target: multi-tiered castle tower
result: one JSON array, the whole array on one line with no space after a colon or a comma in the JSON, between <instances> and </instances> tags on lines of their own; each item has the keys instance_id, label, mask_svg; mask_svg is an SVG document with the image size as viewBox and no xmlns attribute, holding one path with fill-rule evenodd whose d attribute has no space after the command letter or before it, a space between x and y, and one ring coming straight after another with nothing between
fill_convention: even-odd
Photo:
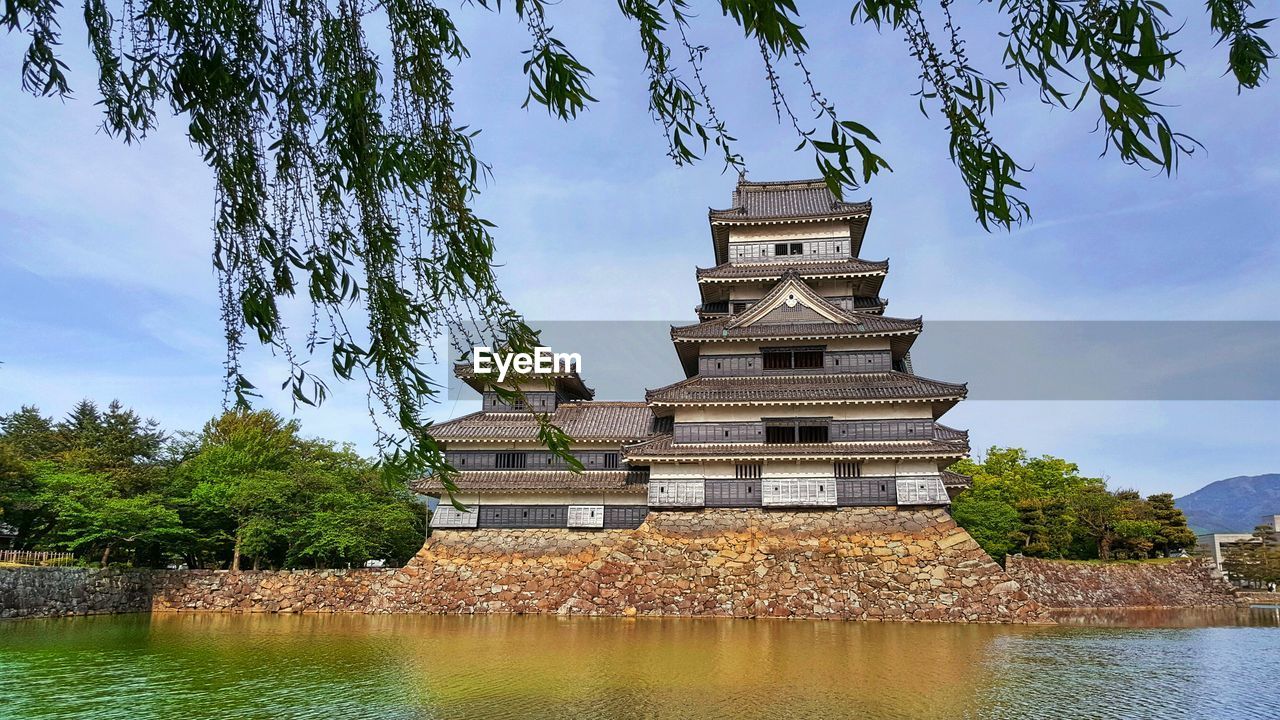
<instances>
[{"instance_id":1,"label":"multi-tiered castle tower","mask_svg":"<svg viewBox=\"0 0 1280 720\"><path fill-rule=\"evenodd\" d=\"M433 437L445 444L470 512L441 507L432 524L439 528L527 527L622 528L638 526L650 510L709 508L834 508L856 506L940 506L968 480L945 469L968 452L967 433L944 426L937 420L967 394L965 386L917 376L909 353L922 328L922 320L888 317L880 293L889 263L859 259L871 204L838 202L822 181L756 182L739 181L731 208L709 212L716 266L696 271L701 298L696 325L673 327L670 334L687 379L646 393L645 402L598 402L575 374L525 388L531 406L511 407L486 394L483 411L433 427ZM534 412L545 412L571 436L586 471L572 474L538 443Z\"/></svg>"},{"instance_id":2,"label":"multi-tiered castle tower","mask_svg":"<svg viewBox=\"0 0 1280 720\"><path fill-rule=\"evenodd\" d=\"M945 472L945 468L968 452L966 433L938 424L937 419L966 395L965 386L923 378L912 373L910 347L921 331L921 320L887 317L880 291L889 263L858 258L872 206L837 201L822 181L756 183L740 181L731 208L709 213L717 266L696 271L702 300L698 324L672 328L671 335L688 379L647 393L646 399L656 416L672 418L674 431L626 448L627 462L651 467L647 497L650 507L820 507L948 504L947 479L959 485L964 479Z\"/></svg>"}]
</instances>

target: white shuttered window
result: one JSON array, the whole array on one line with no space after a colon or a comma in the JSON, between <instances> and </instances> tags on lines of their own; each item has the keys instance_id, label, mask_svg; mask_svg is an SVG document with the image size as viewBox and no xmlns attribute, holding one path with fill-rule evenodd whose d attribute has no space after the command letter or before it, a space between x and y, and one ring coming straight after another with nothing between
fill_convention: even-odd
<instances>
[{"instance_id":1,"label":"white shuttered window","mask_svg":"<svg viewBox=\"0 0 1280 720\"><path fill-rule=\"evenodd\" d=\"M837 506L837 489L835 480L831 478L807 479L767 479L761 480L762 494L762 502L764 506L800 507L815 506Z\"/></svg>"},{"instance_id":2,"label":"white shuttered window","mask_svg":"<svg viewBox=\"0 0 1280 720\"><path fill-rule=\"evenodd\" d=\"M699 507L705 504L705 488L703 480L661 480L651 479L648 485L648 504L652 507Z\"/></svg>"},{"instance_id":3,"label":"white shuttered window","mask_svg":"<svg viewBox=\"0 0 1280 720\"><path fill-rule=\"evenodd\" d=\"M478 514L476 507L471 508L467 511L461 511L446 503L441 503L433 513L431 519L431 527L436 528L477 528Z\"/></svg>"},{"instance_id":4,"label":"white shuttered window","mask_svg":"<svg viewBox=\"0 0 1280 720\"><path fill-rule=\"evenodd\" d=\"M583 506L579 505L568 506L567 525L572 528L603 528L604 516L604 505Z\"/></svg>"}]
</instances>

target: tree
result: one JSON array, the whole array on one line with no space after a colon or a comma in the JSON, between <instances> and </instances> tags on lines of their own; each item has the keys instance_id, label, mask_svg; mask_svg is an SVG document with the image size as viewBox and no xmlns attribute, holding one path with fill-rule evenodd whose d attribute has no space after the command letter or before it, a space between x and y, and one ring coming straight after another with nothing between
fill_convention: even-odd
<instances>
[{"instance_id":1,"label":"tree","mask_svg":"<svg viewBox=\"0 0 1280 720\"><path fill-rule=\"evenodd\" d=\"M18 411L5 415L0 415L0 438L21 458L28 460L47 458L57 451L59 444L52 419L42 415L37 407L31 406L22 406Z\"/></svg>"},{"instance_id":2,"label":"tree","mask_svg":"<svg viewBox=\"0 0 1280 720\"><path fill-rule=\"evenodd\" d=\"M51 519L40 499L40 483L32 462L52 456L60 446L52 419L42 415L37 407L23 406L17 411L0 417L0 517L18 531L13 546L19 549L29 549L51 529Z\"/></svg>"},{"instance_id":3,"label":"tree","mask_svg":"<svg viewBox=\"0 0 1280 720\"><path fill-rule=\"evenodd\" d=\"M8 443L0 439L0 522L11 523L15 514L21 511L17 509L20 498L31 493L34 489L34 476L28 465Z\"/></svg>"},{"instance_id":4,"label":"tree","mask_svg":"<svg viewBox=\"0 0 1280 720\"><path fill-rule=\"evenodd\" d=\"M972 476L972 486L954 499L951 512L959 525L965 528L992 557L1000 561L1007 553L1019 553L1035 557L1077 559L1148 558L1153 553L1164 554L1194 545L1196 540L1170 494L1157 494L1144 499L1135 489L1108 490L1104 479L1083 477L1074 463L1053 456L1029 457L1024 449L991 447L980 462L964 459L952 466L955 471Z\"/></svg>"},{"instance_id":5,"label":"tree","mask_svg":"<svg viewBox=\"0 0 1280 720\"><path fill-rule=\"evenodd\" d=\"M82 399L73 408L66 418L55 427L63 448L78 449L95 447L99 442L103 427L103 418L96 404L88 399Z\"/></svg>"},{"instance_id":6,"label":"tree","mask_svg":"<svg viewBox=\"0 0 1280 720\"><path fill-rule=\"evenodd\" d=\"M1007 503L994 499L986 499L969 489L956 498L952 506L952 514L957 524L964 528L993 559L1002 562L1007 554L1014 551L1016 544L1015 536L1019 526L1019 515L1017 510ZM978 481L976 477L974 481L976 488Z\"/></svg>"},{"instance_id":7,"label":"tree","mask_svg":"<svg viewBox=\"0 0 1280 720\"><path fill-rule=\"evenodd\" d=\"M1115 495L1107 491L1105 487L1093 486L1085 489L1071 498L1071 504L1077 527L1082 531L1082 535L1090 540L1094 547L1098 558L1104 560L1111 560L1111 549L1117 537L1115 524L1117 520L1115 512L1120 502Z\"/></svg>"},{"instance_id":8,"label":"tree","mask_svg":"<svg viewBox=\"0 0 1280 720\"><path fill-rule=\"evenodd\" d=\"M1068 554L1072 536L1065 498L1060 497L1023 499L1017 502L1016 507L1019 514L1019 526L1012 536L1018 551L1028 556L1062 558Z\"/></svg>"},{"instance_id":9,"label":"tree","mask_svg":"<svg viewBox=\"0 0 1280 720\"><path fill-rule=\"evenodd\" d=\"M242 553L255 557L269 552L281 529L276 518L286 513L297 490L295 478L289 474L291 459L297 439L298 423L286 421L274 412L235 410L207 423L202 433L201 450L184 465L184 470L194 482L190 498L193 505L206 515L225 518L225 536L232 542L231 570L239 571Z\"/></svg>"},{"instance_id":10,"label":"tree","mask_svg":"<svg viewBox=\"0 0 1280 720\"><path fill-rule=\"evenodd\" d=\"M405 488L385 481L376 466L347 448L337 448L326 442L300 438L298 424L267 411L233 410L207 423L200 437L199 449L176 469L172 495L187 493L183 521L193 530L200 554L225 558L231 570L241 570L243 557L252 558L255 570L260 564L333 566L359 563L374 557L403 561L420 549L424 533L422 511Z\"/></svg>"},{"instance_id":11,"label":"tree","mask_svg":"<svg viewBox=\"0 0 1280 720\"><path fill-rule=\"evenodd\" d=\"M86 0L83 14L96 64L104 131L133 143L154 130L164 103L178 116L215 177L214 255L227 343L227 392L246 405L255 393L239 362L247 333L289 361L288 385L297 403L322 403L328 388L295 346L326 351L335 378L367 382L373 414L389 417L399 430L383 432L381 448L393 468L436 473L451 491L453 470L430 437L422 406L439 392L422 363L442 327L455 330L460 352L474 343L471 319L496 343L527 352L537 338L502 296L491 269L494 245L491 225L472 206L488 167L474 152L474 131L453 121L453 64L466 60L467 48L449 12L431 2L348 3L323 0L271 0L256 4L225 0L190 3L156 0L144 4ZM1199 143L1174 129L1162 113L1158 89L1179 59L1174 39L1183 21L1154 0L1086 2L1000 0L995 6L1010 26L994 40L1012 72L1047 104L1075 110L1095 101L1105 146L1124 162L1170 173ZM901 34L920 76L920 110L932 107L946 122L948 148L983 227L1010 227L1031 215L1022 195L1024 168L997 141L987 122L1010 86L974 67L948 0L931 9L916 0L851 0L851 24ZM790 125L834 193L841 195L889 169L871 129L844 114L819 90L806 62L811 48L792 0L720 0L718 7L758 49L779 121ZM620 0L620 13L635 24L649 82L649 109L666 134L669 154L677 165L696 161L713 147L727 167L746 169L702 76L709 49L694 40L689 0ZM530 32L525 105L542 105L554 116L569 121L595 101L589 89L590 72L554 34L545 0L514 0L507 5ZM67 98L71 91L68 69L58 57L60 4L45 0L8 0L0 24L27 37L21 83L30 93ZM1249 0L1206 0L1209 24L1227 52L1227 67L1241 90L1260 86L1274 56ZM279 301L304 291L316 319L302 337L290 334ZM540 415L547 446L564 454L565 434ZM816 114L812 123L792 110L797 88ZM387 64L372 49L375 26L390 46ZM483 9L503 10L501 0L477 0ZM791 79L779 68L795 66Z\"/></svg>"},{"instance_id":12,"label":"tree","mask_svg":"<svg viewBox=\"0 0 1280 720\"><path fill-rule=\"evenodd\" d=\"M1054 456L1029 457L1024 449L991 447L980 463L967 459L954 464L953 470L973 477L972 487L955 498L952 510L958 524L965 528L993 558L1000 559L1011 552L1047 557L1074 557L1075 523L1070 500L1088 488L1105 487L1101 479L1081 476L1075 464Z\"/></svg>"},{"instance_id":13,"label":"tree","mask_svg":"<svg viewBox=\"0 0 1280 720\"><path fill-rule=\"evenodd\" d=\"M293 535L288 559L291 563L312 564L322 567L356 563L373 558L390 558L403 559L413 554L421 547L424 533L420 523L421 515L407 498L390 502L371 487L355 490L343 486L316 497L313 511L299 518L291 529Z\"/></svg>"},{"instance_id":14,"label":"tree","mask_svg":"<svg viewBox=\"0 0 1280 720\"><path fill-rule=\"evenodd\" d=\"M106 568L114 550L135 551L144 545L170 543L186 535L177 512L166 505L163 498L154 494L124 496L105 476L78 472L57 471L46 466L46 476L42 478L44 501L57 518L53 546L76 552L99 552L101 566Z\"/></svg>"},{"instance_id":15,"label":"tree","mask_svg":"<svg viewBox=\"0 0 1280 720\"><path fill-rule=\"evenodd\" d=\"M1164 555L1194 547L1197 541L1195 533L1188 527L1186 518L1182 511L1176 507L1171 493L1149 495L1147 501L1151 508L1153 519L1160 525L1154 540L1154 551Z\"/></svg>"},{"instance_id":16,"label":"tree","mask_svg":"<svg viewBox=\"0 0 1280 720\"><path fill-rule=\"evenodd\" d=\"M338 448L322 442L312 441L303 444L295 472L307 490L305 503L288 526L289 544L285 564L309 564L321 567L358 564L368 559L386 559L402 563L421 549L425 533L424 509L407 489L390 485L382 480L376 468L347 447Z\"/></svg>"}]
</instances>

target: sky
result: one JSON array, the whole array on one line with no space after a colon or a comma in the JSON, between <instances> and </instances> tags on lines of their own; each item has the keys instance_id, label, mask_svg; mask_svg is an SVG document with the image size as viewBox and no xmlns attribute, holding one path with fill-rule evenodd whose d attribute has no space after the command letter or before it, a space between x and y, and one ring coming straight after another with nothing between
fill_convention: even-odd
<instances>
[{"instance_id":1,"label":"sky","mask_svg":"<svg viewBox=\"0 0 1280 720\"><path fill-rule=\"evenodd\" d=\"M1275 84L1238 95L1198 2L1178 40L1185 66L1173 71L1160 95L1172 124L1205 144L1169 178L1105 156L1092 105L1073 113L1043 105L1033 90L1013 86L992 124L1000 141L1024 166L1034 220L1010 232L986 232L975 223L963 185L948 158L944 124L919 112L916 73L900 37L851 24L837 3L800 3L812 49L808 62L821 89L842 113L873 129L894 172L879 176L851 199L872 199L875 208L861 255L892 262L883 292L894 315L936 321L1009 320L1280 320L1280 146L1275 139L1280 100ZM0 414L29 403L60 417L79 399L118 400L172 429L196 429L222 407L223 343L211 253L212 182L178 119L167 118L147 141L129 147L100 132L92 69L75 12L67 12L63 50L76 96L72 100L37 99L20 92L21 45L9 34L0 47ZM482 130L477 150L493 167L493 177L476 203L480 213L497 224L498 275L509 300L531 320L694 321L694 267L714 264L705 211L728 206L735 178L712 157L691 167L674 167L647 109L647 87L636 33L612 4L566 0L549 10L556 33L594 73L589 89L599 102L569 124L520 107L526 91L521 67L528 38L516 19L459 3L453 11L473 56L457 68L457 119ZM1280 404L1275 401L1006 401L970 399L949 413L944 422L969 430L976 453L996 444L1064 457L1116 486L1182 495L1218 478L1280 471ZM691 23L694 39L710 48L705 70L714 101L756 181L814 177L812 156L795 152L795 132L774 115L758 54L731 23L710 8ZM374 447L362 387L339 387L325 406L296 411L306 433ZM975 65L1002 80L996 19L985 2L961 17ZM285 370L265 352L252 351L245 368L261 388L279 386ZM432 411L439 420L478 408L474 396L447 399ZM262 404L294 415L287 396L268 391ZM928 357L917 357L916 372L929 376ZM1188 333L1186 353L1199 352L1194 331ZM1212 348L1224 357L1247 349Z\"/></svg>"}]
</instances>

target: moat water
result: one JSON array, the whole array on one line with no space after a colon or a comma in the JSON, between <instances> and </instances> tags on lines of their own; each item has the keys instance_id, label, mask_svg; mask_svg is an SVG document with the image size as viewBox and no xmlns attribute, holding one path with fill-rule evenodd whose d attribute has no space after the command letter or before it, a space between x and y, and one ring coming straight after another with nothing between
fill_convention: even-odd
<instances>
[{"instance_id":1,"label":"moat water","mask_svg":"<svg viewBox=\"0 0 1280 720\"><path fill-rule=\"evenodd\" d=\"M322 718L463 719L751 719L755 718L962 719L1280 718L1280 609L1215 612L1130 611L1068 616L1056 627L962 626L803 621L450 616L243 616L202 614L125 616L0 622L0 719L56 718L201 720Z\"/></svg>"}]
</instances>

